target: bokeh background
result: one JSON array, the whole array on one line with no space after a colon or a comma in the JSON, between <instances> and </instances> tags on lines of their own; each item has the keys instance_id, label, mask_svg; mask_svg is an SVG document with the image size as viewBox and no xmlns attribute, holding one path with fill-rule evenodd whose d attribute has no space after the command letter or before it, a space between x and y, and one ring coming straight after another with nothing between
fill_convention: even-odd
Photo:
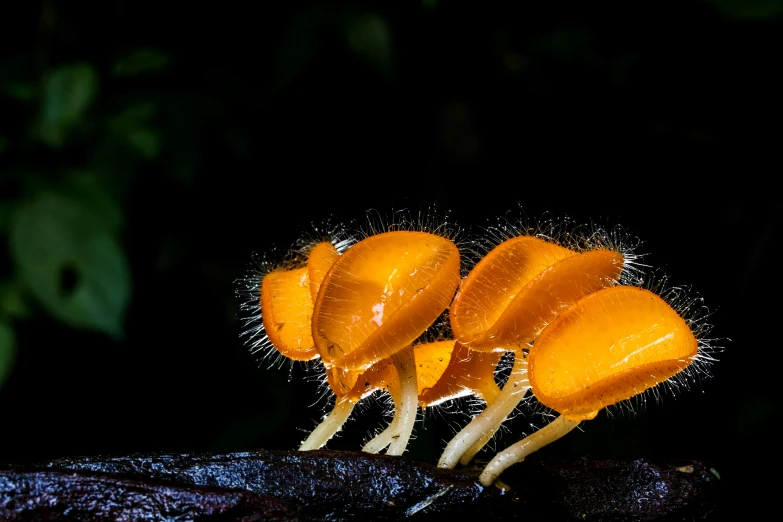
<instances>
[{"instance_id":1,"label":"bokeh background","mask_svg":"<svg viewBox=\"0 0 783 522\"><path fill-rule=\"evenodd\" d=\"M646 262L702 297L711 311L713 345L726 347L710 378L631 415L601 416L542 452L570 457L703 459L714 465L729 491L715 517L737 506L752 511L767 503L776 486L757 477L762 470L779 468L779 306L780 176L783 4L780 0L692 0L648 2L314 2L187 4L165 8L149 0L70 3L45 0L0 5L0 461L26 463L69 455L124 454L140 451L230 451L246 448L295 449L328 405L303 367L275 369L259 364L243 344L236 282L251 266L251 254L282 250L323 221L364 224L367 209L389 217L394 210L450 212L451 220L477 235L498 216L565 219L621 226L640 240ZM418 426L408 455L432 464L465 415L435 415ZM380 405L364 410L329 447L356 450L381 421ZM542 417L533 414L517 416L497 447L513 442Z\"/></svg>"}]
</instances>

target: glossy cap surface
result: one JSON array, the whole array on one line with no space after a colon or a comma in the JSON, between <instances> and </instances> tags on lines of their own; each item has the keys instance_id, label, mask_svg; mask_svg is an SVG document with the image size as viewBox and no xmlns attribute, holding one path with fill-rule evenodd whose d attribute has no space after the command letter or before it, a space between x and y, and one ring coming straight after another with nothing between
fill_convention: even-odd
<instances>
[{"instance_id":1,"label":"glossy cap surface","mask_svg":"<svg viewBox=\"0 0 783 522\"><path fill-rule=\"evenodd\" d=\"M307 266L299 269L271 272L264 277L261 287L261 299L262 319L266 334L275 348L284 356L294 360L307 361L318 357L318 353L315 349L311 331L311 321L313 306Z\"/></svg>"},{"instance_id":2,"label":"glossy cap surface","mask_svg":"<svg viewBox=\"0 0 783 522\"><path fill-rule=\"evenodd\" d=\"M607 250L598 250L578 253L534 237L523 236L506 241L494 249L471 271L459 291L450 310L451 323L455 336L473 350L489 351L513 349L536 338L543 328L563 310L588 293L616 284L623 270L624 259L619 253Z\"/></svg>"},{"instance_id":3,"label":"glossy cap surface","mask_svg":"<svg viewBox=\"0 0 783 522\"><path fill-rule=\"evenodd\" d=\"M266 275L262 281L260 294L263 325L266 333L275 348L283 355L293 360L306 361L319 357L312 336L312 317L315 297L326 274L339 255L334 246L328 242L320 242L310 251L307 266L298 269L274 271Z\"/></svg>"},{"instance_id":4,"label":"glossy cap surface","mask_svg":"<svg viewBox=\"0 0 783 522\"><path fill-rule=\"evenodd\" d=\"M667 303L656 294L636 287L616 286L588 295L566 310L547 326L535 342L529 354L529 379L534 393L539 401L573 420L590 419L601 409L636 395L672 377L686 368L698 353L698 341L684 319Z\"/></svg>"},{"instance_id":5,"label":"glossy cap surface","mask_svg":"<svg viewBox=\"0 0 783 522\"><path fill-rule=\"evenodd\" d=\"M496 383L494 374L497 366L503 354L499 352L491 353L472 351L457 341L448 360L448 365L438 379L428 387L423 387L420 391L419 403L423 407L434 406L448 400L471 395L477 396L489 404L493 402L501 391Z\"/></svg>"},{"instance_id":6,"label":"glossy cap surface","mask_svg":"<svg viewBox=\"0 0 783 522\"><path fill-rule=\"evenodd\" d=\"M413 351L416 368L417 388L419 397L427 390L432 388L440 380L449 364L455 344L454 339L418 344L413 346ZM355 402L377 390L384 389L392 392L399 387L397 372L391 358L379 361L366 371L360 374L356 372L342 372L338 369L329 374L340 380L344 374L355 374L354 387L345 395L351 400Z\"/></svg>"},{"instance_id":7,"label":"glossy cap surface","mask_svg":"<svg viewBox=\"0 0 783 522\"><path fill-rule=\"evenodd\" d=\"M460 279L459 269L460 263L459 252L455 244L446 238L423 232L393 231L372 236L354 245L338 258L324 280L316 302L313 317L313 335L316 348L327 366L336 366L346 370L366 369L376 362L389 357L409 345L430 326L449 304Z\"/></svg>"}]
</instances>

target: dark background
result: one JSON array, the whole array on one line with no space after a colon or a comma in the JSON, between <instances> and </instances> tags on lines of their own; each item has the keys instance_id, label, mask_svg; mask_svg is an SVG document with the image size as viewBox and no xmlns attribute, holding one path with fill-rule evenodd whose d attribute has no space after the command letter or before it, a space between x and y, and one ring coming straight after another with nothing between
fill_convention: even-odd
<instances>
[{"instance_id":1,"label":"dark background","mask_svg":"<svg viewBox=\"0 0 783 522\"><path fill-rule=\"evenodd\" d=\"M113 0L75 4L45 1L0 6L0 316L0 461L25 463L69 455L124 454L140 451L229 451L245 448L296 449L327 405L303 368L261 368L242 343L235 281L249 269L252 253L284 249L322 220L363 225L367 209L451 212L452 220L474 233L506 213L622 226L641 240L646 262L702 297L711 314L713 345L726 347L708 379L635 413L600 417L541 452L574 457L703 459L720 472L727 494L715 517L741 506L752 512L767 504L776 488L756 477L763 469L777 473L780 364L778 247L782 201L776 186L780 175L783 3L774 0L649 2L456 3L443 1L342 3L310 2L188 4L162 9L159 2ZM417 427L408 455L432 464L465 416L433 415ZM358 414L329 448L359 450L369 431L382 427L379 406ZM516 417L498 446L515 442L540 415Z\"/></svg>"}]
</instances>

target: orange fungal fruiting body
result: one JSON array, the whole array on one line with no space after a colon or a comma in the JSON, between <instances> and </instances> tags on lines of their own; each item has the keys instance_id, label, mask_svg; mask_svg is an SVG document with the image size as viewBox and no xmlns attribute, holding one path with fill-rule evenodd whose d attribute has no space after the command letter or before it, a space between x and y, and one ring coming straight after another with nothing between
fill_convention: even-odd
<instances>
[{"instance_id":1,"label":"orange fungal fruiting body","mask_svg":"<svg viewBox=\"0 0 783 522\"><path fill-rule=\"evenodd\" d=\"M261 287L261 303L263 324L267 335L275 348L283 355L293 360L306 361L316 358L318 354L314 346L310 327L313 305L307 268L303 267L298 269L272 272L264 277Z\"/></svg>"},{"instance_id":2,"label":"orange fungal fruiting body","mask_svg":"<svg viewBox=\"0 0 783 522\"><path fill-rule=\"evenodd\" d=\"M456 245L446 238L424 232L392 231L369 237L354 245L338 258L324 279L314 309L312 328L315 345L327 367L336 367L346 370L363 370L380 360L387 358L409 345L428 328L449 305L460 279L460 256ZM347 382L345 388L350 389L354 383Z\"/></svg>"},{"instance_id":3,"label":"orange fungal fruiting body","mask_svg":"<svg viewBox=\"0 0 783 522\"><path fill-rule=\"evenodd\" d=\"M593 291L616 284L623 270L624 258L617 252L602 249L580 253L532 236L521 236L506 241L497 246L475 266L463 283L450 308L452 328L456 337L473 350L492 351L514 349L533 340L548 322L555 318L560 311L579 298Z\"/></svg>"},{"instance_id":4,"label":"orange fungal fruiting body","mask_svg":"<svg viewBox=\"0 0 783 522\"><path fill-rule=\"evenodd\" d=\"M515 359L512 376L496 398L449 442L438 463L439 467L452 468L459 462L467 463L486 443L524 397L529 389L525 351L548 323L556 319L560 312L587 294L615 284L620 280L625 264L625 256L612 250L600 249L578 252L532 236L520 236L502 242L489 252L468 274L450 308L451 325L459 342L466 344L473 353L483 352L514 351Z\"/></svg>"},{"instance_id":5,"label":"orange fungal fruiting body","mask_svg":"<svg viewBox=\"0 0 783 522\"><path fill-rule=\"evenodd\" d=\"M274 271L266 275L261 282L260 296L263 326L267 335L275 348L284 356L296 361L307 361L319 357L313 342L311 325L314 303L314 298L329 267L339 255L335 247L330 242L323 242L314 246L309 255L307 266L295 269Z\"/></svg>"},{"instance_id":6,"label":"orange fungal fruiting body","mask_svg":"<svg viewBox=\"0 0 783 522\"><path fill-rule=\"evenodd\" d=\"M652 292L635 287L617 286L590 294L559 315L540 335L529 355L529 379L536 398L543 404L556 410L571 420L592 419L599 410L643 392L683 371L698 353L698 341L684 319L661 298Z\"/></svg>"},{"instance_id":7,"label":"orange fungal fruiting body","mask_svg":"<svg viewBox=\"0 0 783 522\"><path fill-rule=\"evenodd\" d=\"M460 279L459 250L451 240L431 233L395 230L376 234L354 244L341 255L328 247L319 245L311 251L308 266L314 303L311 315L311 330L316 351L322 359L327 381L336 398L333 410L299 447L304 450L321 448L342 426L356 403L378 390L386 390L394 400L395 417L387 428L364 446L364 451L376 453L388 446L387 454L403 454L413 428L421 390L433 387L447 368L455 342L448 340L412 345L432 324L450 303Z\"/></svg>"},{"instance_id":8,"label":"orange fungal fruiting body","mask_svg":"<svg viewBox=\"0 0 783 522\"><path fill-rule=\"evenodd\" d=\"M500 352L488 353L476 351L472 352L460 342L450 341L453 345L453 351L449 354L448 365L437 379L431 379L431 385L420 387L420 406L425 407L433 407L445 401L474 394L488 404L495 400L501 391L495 381L494 372L502 356ZM421 373L421 366L416 368Z\"/></svg>"},{"instance_id":9,"label":"orange fungal fruiting body","mask_svg":"<svg viewBox=\"0 0 783 522\"><path fill-rule=\"evenodd\" d=\"M455 340L444 340L414 345L413 350L416 372L418 396L422 396L425 390L430 390L440 380L447 368L455 345ZM377 390L385 389L390 390L397 385L398 377L391 359L383 359L361 374L353 389L346 394L344 398L357 402Z\"/></svg>"},{"instance_id":10,"label":"orange fungal fruiting body","mask_svg":"<svg viewBox=\"0 0 783 522\"><path fill-rule=\"evenodd\" d=\"M393 230L371 235L344 250L327 241L310 247L306 264L273 271L254 281L254 296L259 299L262 325L250 331L253 337L265 332L269 342L281 355L300 362L321 358L327 381L335 396L334 408L302 444L301 450L320 448L341 429L357 402L382 389L394 399L395 415L389 426L366 444L363 451L402 455L414 427L417 407L426 408L469 394L486 401L488 407L453 438L444 451L437 466L452 468L459 462L467 464L492 436L530 390L539 402L561 414L559 418L496 455L478 478L484 486L493 483L503 470L574 429L582 421L594 418L599 410L643 393L674 377L699 360L700 344L691 327L667 301L649 290L624 285L635 256L614 250L607 236L584 236L591 247L568 248L537 236L522 235L498 243L461 281L459 249L449 238L423 231ZM431 326L447 308L453 336L423 343L421 337L433 338ZM511 374L501 390L494 374L504 352L513 351L515 358Z\"/></svg>"},{"instance_id":11,"label":"orange fungal fruiting body","mask_svg":"<svg viewBox=\"0 0 783 522\"><path fill-rule=\"evenodd\" d=\"M307 266L310 283L310 290L312 299L312 303L315 303L322 283L328 272L340 256L339 252L331 242L322 242L315 245L309 253Z\"/></svg>"}]
</instances>

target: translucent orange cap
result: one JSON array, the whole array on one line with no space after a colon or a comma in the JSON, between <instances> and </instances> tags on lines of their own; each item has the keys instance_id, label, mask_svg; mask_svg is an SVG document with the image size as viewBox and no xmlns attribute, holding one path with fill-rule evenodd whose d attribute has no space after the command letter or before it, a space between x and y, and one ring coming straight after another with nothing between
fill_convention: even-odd
<instances>
[{"instance_id":1,"label":"translucent orange cap","mask_svg":"<svg viewBox=\"0 0 783 522\"><path fill-rule=\"evenodd\" d=\"M502 356L501 352L489 353L471 351L463 344L456 342L448 360L448 365L438 379L431 385L420 390L419 404L423 407L434 406L448 400L470 395L478 396L488 404L492 403L500 392L494 376L495 370Z\"/></svg>"},{"instance_id":2,"label":"translucent orange cap","mask_svg":"<svg viewBox=\"0 0 783 522\"><path fill-rule=\"evenodd\" d=\"M619 253L608 250L597 250L579 253L535 237L521 236L501 243L476 265L464 281L450 309L451 323L455 336L472 350L491 351L513 349L533 340L548 323L562 310L586 294L616 284L622 272L624 259Z\"/></svg>"},{"instance_id":3,"label":"translucent orange cap","mask_svg":"<svg viewBox=\"0 0 783 522\"><path fill-rule=\"evenodd\" d=\"M572 420L592 419L599 410L643 392L683 371L698 353L698 341L688 325L672 307L656 294L636 287L617 286L588 295L563 312L545 328L534 344L529 355L529 379L533 392L539 401Z\"/></svg>"},{"instance_id":4,"label":"translucent orange cap","mask_svg":"<svg viewBox=\"0 0 783 522\"><path fill-rule=\"evenodd\" d=\"M293 360L305 361L314 359L319 356L313 342L311 321L314 303L313 292L317 295L318 289L329 268L340 254L330 242L322 242L315 246L310 253L307 266L291 270L281 270L269 273L263 278L260 295L263 325L266 333L275 348L283 355Z\"/></svg>"},{"instance_id":5,"label":"translucent orange cap","mask_svg":"<svg viewBox=\"0 0 783 522\"><path fill-rule=\"evenodd\" d=\"M416 368L418 395L421 399L423 393L433 388L443 375L451 359L455 344L455 340L445 340L418 344L413 346L413 351ZM350 400L357 402L377 390L386 389L393 393L400 386L397 372L391 359L385 359L376 363L368 370L360 374L356 372L342 372L337 368L330 374L330 385L332 375L338 376L342 373L352 373L357 375L354 386L345 396Z\"/></svg>"},{"instance_id":6,"label":"translucent orange cap","mask_svg":"<svg viewBox=\"0 0 783 522\"><path fill-rule=\"evenodd\" d=\"M363 370L408 346L431 325L450 303L460 279L459 269L460 259L456 245L447 238L423 232L393 231L369 237L354 245L339 257L324 279L315 304L312 329L315 346L327 367L337 367L343 370Z\"/></svg>"}]
</instances>

